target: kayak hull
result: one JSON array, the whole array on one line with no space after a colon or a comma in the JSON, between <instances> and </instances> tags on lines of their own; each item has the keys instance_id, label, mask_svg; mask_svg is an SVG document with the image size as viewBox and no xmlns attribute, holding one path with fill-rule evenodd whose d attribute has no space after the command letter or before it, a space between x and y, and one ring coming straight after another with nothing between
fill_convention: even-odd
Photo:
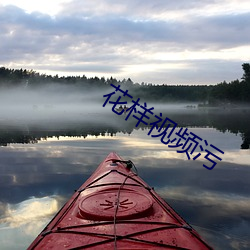
<instances>
[{"instance_id":1,"label":"kayak hull","mask_svg":"<svg viewBox=\"0 0 250 250\"><path fill-rule=\"evenodd\" d=\"M134 165L129 161L125 161L115 153L110 153L91 176L76 192L32 243L28 249L107 249L198 249L212 249L188 223L179 215L145 182L130 168Z\"/></svg>"}]
</instances>

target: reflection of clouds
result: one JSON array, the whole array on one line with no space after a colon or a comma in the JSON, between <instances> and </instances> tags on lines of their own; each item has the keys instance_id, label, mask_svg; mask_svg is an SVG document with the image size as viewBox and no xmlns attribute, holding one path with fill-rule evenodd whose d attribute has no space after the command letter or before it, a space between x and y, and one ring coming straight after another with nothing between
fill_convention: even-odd
<instances>
[{"instance_id":1,"label":"reflection of clouds","mask_svg":"<svg viewBox=\"0 0 250 250\"><path fill-rule=\"evenodd\" d=\"M83 166L82 170L84 171L86 163L93 164L93 159L97 160L94 167L96 167L110 151L117 151L123 157L139 160L145 157L152 157L158 160L165 159L165 160L176 159L188 161L187 157L185 153L177 153L175 148L169 148L168 145L164 145L160 140L160 137L154 138L147 136L149 129L137 129L139 130L134 130L130 136L122 133L118 133L113 137L107 135L105 136L88 136L85 138L65 137L55 138L50 138L46 141L42 141L35 145L28 145L24 147L21 145L11 145L12 152L16 152L18 154L16 158L22 159L22 153L26 153L28 158L39 158L40 161L46 163L52 163L50 173L54 169L56 174L58 172L63 173L69 169L67 165ZM218 152L218 156L222 158L222 160L218 166L223 162L237 163L247 165L249 165L250 159L249 149L244 151L231 148L238 144L234 141L241 139L229 133L222 133L214 129L202 128L189 128L189 130L201 136L205 135L201 138L206 139L225 152L224 156ZM195 161L194 161L189 165L195 165L197 161L201 165L206 162L210 164L204 157L207 153L202 151L202 155ZM73 167L70 171L74 171ZM194 152L193 156L197 154Z\"/></svg>"},{"instance_id":2,"label":"reflection of clouds","mask_svg":"<svg viewBox=\"0 0 250 250\"><path fill-rule=\"evenodd\" d=\"M238 235L240 231L241 232L245 230L246 233L250 230L250 224L246 227L242 228L242 225L239 226L235 225L234 226L232 231L231 232L229 227L227 232L221 232L217 230L213 230L195 225L196 226L193 226L199 233L207 242L211 243L215 250L216 249L224 250L225 249L229 250L230 249L235 250L250 249L250 238L248 237L244 238L244 237L235 236ZM235 229L236 230L236 234L234 234Z\"/></svg>"},{"instance_id":3,"label":"reflection of clouds","mask_svg":"<svg viewBox=\"0 0 250 250\"><path fill-rule=\"evenodd\" d=\"M233 151L225 152L225 154L216 154L223 159L221 162L227 163L226 162L230 163L234 163L249 166L250 168L250 156L249 151L245 150L235 150ZM176 151L158 151L150 154L156 158L163 159L173 159L188 160L186 154L177 153ZM201 152L201 156L197 159L196 158L196 162L200 162L200 165L205 164L209 165L210 163L204 158L207 153L205 152ZM217 160L211 156L211 159L215 160L218 164L218 166L221 164L219 160ZM198 153L193 153L193 157L194 156Z\"/></svg>"},{"instance_id":4,"label":"reflection of clouds","mask_svg":"<svg viewBox=\"0 0 250 250\"><path fill-rule=\"evenodd\" d=\"M62 202L61 197L55 196L47 197L49 196L41 198L32 198L24 201L15 205L11 204L4 204L4 216L0 217L0 235L1 249L24 249L28 247L28 246L42 230L45 226L52 218L53 215L58 211L60 206Z\"/></svg>"},{"instance_id":5,"label":"reflection of clouds","mask_svg":"<svg viewBox=\"0 0 250 250\"><path fill-rule=\"evenodd\" d=\"M157 193L173 206L187 221L193 225L206 241L211 243L214 249L250 249L250 213L249 215L250 207L250 200L249 196L235 195L235 194L206 191L199 189L195 189L188 187L166 187L156 189Z\"/></svg>"},{"instance_id":6,"label":"reflection of clouds","mask_svg":"<svg viewBox=\"0 0 250 250\"><path fill-rule=\"evenodd\" d=\"M122 142L124 146L129 147L142 147L144 149L152 148L156 149L157 146L157 148L161 148L165 145L158 143L160 142L156 142L152 140L135 140L135 138L131 137L131 138L129 137L125 138L125 136L121 142Z\"/></svg>"},{"instance_id":7,"label":"reflection of clouds","mask_svg":"<svg viewBox=\"0 0 250 250\"><path fill-rule=\"evenodd\" d=\"M223 193L206 191L200 190L196 191L193 189L185 186L179 187L169 187L157 188L157 193L167 200L170 198L171 199L179 200L184 202L198 204L201 206L217 206L221 208L217 212L216 216L221 215L225 215L232 214L236 215L245 214L249 216L250 206L250 198L248 197L232 194L227 194Z\"/></svg>"},{"instance_id":8,"label":"reflection of clouds","mask_svg":"<svg viewBox=\"0 0 250 250\"><path fill-rule=\"evenodd\" d=\"M215 152L215 154L222 158L222 161L225 162L235 163L250 166L250 157L249 150L241 150L235 149L235 145L240 145L241 141L242 140L240 136L236 136L228 132L222 133L215 129L211 128L188 128L188 132L192 132L198 135L204 140L206 140L226 153L222 154ZM179 153L175 152L181 148L169 148L168 145L165 145L160 141L161 137L153 138L147 135L149 129L145 130L134 130L131 137L119 137L124 146L136 148L136 150L139 146L142 151L143 149L143 155L146 156L147 154L153 157L160 159L174 159L187 160L187 157L185 153ZM200 162L201 165L208 161L203 157L207 154L204 150L196 161ZM207 148L202 141L203 148L214 152L215 150L210 147ZM200 151L198 146L192 156L194 156ZM215 160L219 163L221 161ZM189 152L192 150L190 148Z\"/></svg>"},{"instance_id":9,"label":"reflection of clouds","mask_svg":"<svg viewBox=\"0 0 250 250\"><path fill-rule=\"evenodd\" d=\"M250 154L249 150L233 150L229 152L224 154L223 157L223 161L233 163L235 163L248 166L250 167Z\"/></svg>"},{"instance_id":10,"label":"reflection of clouds","mask_svg":"<svg viewBox=\"0 0 250 250\"><path fill-rule=\"evenodd\" d=\"M7 225L12 228L23 226L25 223L25 232L28 234L33 234L33 227L36 226L39 221L40 223L42 219L49 217L54 214L58 211L58 201L53 197L44 197L42 198L33 198L14 205L10 204L6 205L5 216L0 219L0 223Z\"/></svg>"},{"instance_id":11,"label":"reflection of clouds","mask_svg":"<svg viewBox=\"0 0 250 250\"><path fill-rule=\"evenodd\" d=\"M154 157L161 159L172 159L187 160L187 158L186 154L178 153L177 154L176 150L174 151L159 151L154 153Z\"/></svg>"},{"instance_id":12,"label":"reflection of clouds","mask_svg":"<svg viewBox=\"0 0 250 250\"><path fill-rule=\"evenodd\" d=\"M7 204L2 202L0 202L0 221L3 216L4 216L6 209Z\"/></svg>"}]
</instances>

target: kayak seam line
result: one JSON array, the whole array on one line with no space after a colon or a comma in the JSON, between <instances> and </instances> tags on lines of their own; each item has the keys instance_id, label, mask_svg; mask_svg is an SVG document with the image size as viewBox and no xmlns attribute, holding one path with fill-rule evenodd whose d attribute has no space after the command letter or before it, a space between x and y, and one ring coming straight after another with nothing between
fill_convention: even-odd
<instances>
[{"instance_id":1,"label":"kayak seam line","mask_svg":"<svg viewBox=\"0 0 250 250\"><path fill-rule=\"evenodd\" d=\"M50 222L43 230L40 235L41 235L40 240L39 238L37 242L34 241L34 247L33 245L32 249L35 249L37 245L38 246L45 236L51 233L53 229L51 230L46 231L47 228L51 226L51 228L54 228L65 215L67 212L72 206L76 201L80 194L75 192L76 196L74 199L69 205L66 209L65 208L66 206L69 202L66 202L63 206L56 214ZM64 213L58 218L54 224L53 223L53 222L56 218L62 211ZM65 209L65 211L63 211L63 210Z\"/></svg>"},{"instance_id":2,"label":"kayak seam line","mask_svg":"<svg viewBox=\"0 0 250 250\"><path fill-rule=\"evenodd\" d=\"M119 220L115 222L118 224L143 224L156 225L160 225L179 226L179 225L171 223L164 222L152 221L135 221L123 220ZM72 226L66 227L58 227L59 230L70 229L76 228L80 228L92 226L101 226L106 225L113 224L113 221L105 221L103 222L94 223L83 225Z\"/></svg>"},{"instance_id":3,"label":"kayak seam line","mask_svg":"<svg viewBox=\"0 0 250 250\"><path fill-rule=\"evenodd\" d=\"M214 249L210 247L199 235L193 228L190 224L183 219L181 215L179 215L165 200L165 202L172 210L172 211L169 209L167 207L161 200L161 199L154 194L150 189L149 191L150 193L159 203L161 205L172 215L173 215L175 219L181 223L182 223L179 219L174 213L175 213L186 223L185 227L189 228L190 233L197 239L206 245L209 249Z\"/></svg>"},{"instance_id":4,"label":"kayak seam line","mask_svg":"<svg viewBox=\"0 0 250 250\"><path fill-rule=\"evenodd\" d=\"M140 235L142 234L149 233L160 230L178 229L183 229L189 231L185 226L181 226L173 224L173 225L164 226L162 227L157 227L152 229L142 230L144 231L139 231L126 235L123 236L121 235L116 236L122 238L128 238L132 236ZM58 228L58 229L45 232L48 234L57 233L59 233L80 234L104 236L108 236L112 237L115 235L109 234L94 233L90 232L76 231L65 230L65 228Z\"/></svg>"},{"instance_id":5,"label":"kayak seam line","mask_svg":"<svg viewBox=\"0 0 250 250\"><path fill-rule=\"evenodd\" d=\"M51 229L52 227L52 230L46 231L44 231L44 230L49 227L47 225L41 234L42 237L46 236L50 232L56 227L56 225L60 223L60 222L66 214L71 208L78 198L80 194L81 193L76 193L76 197L74 199L65 210L64 212L63 210L67 204L68 202L64 204L64 205L58 212L54 217L50 223L49 225L51 225L52 223ZM53 224L52 224L54 219L56 218L56 217L62 210L63 212L63 213L59 219Z\"/></svg>"},{"instance_id":6,"label":"kayak seam line","mask_svg":"<svg viewBox=\"0 0 250 250\"><path fill-rule=\"evenodd\" d=\"M150 190L149 189L149 193L155 198L153 199L156 199L159 204L166 210L181 224L183 224L182 220L181 222L180 219L172 212L175 210L172 211L167 207L157 195L155 195L155 193ZM180 216L180 217L192 230L192 227ZM169 207L173 209L166 201L165 202ZM175 213L178 215L179 215L176 211Z\"/></svg>"}]
</instances>

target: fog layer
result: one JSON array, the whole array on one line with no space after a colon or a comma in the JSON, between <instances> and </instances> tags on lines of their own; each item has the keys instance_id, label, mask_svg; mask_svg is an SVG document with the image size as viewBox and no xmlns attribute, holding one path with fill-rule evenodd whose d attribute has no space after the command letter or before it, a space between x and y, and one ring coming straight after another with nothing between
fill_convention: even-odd
<instances>
[{"instance_id":1,"label":"fog layer","mask_svg":"<svg viewBox=\"0 0 250 250\"><path fill-rule=\"evenodd\" d=\"M90 91L59 85L53 85L48 87L32 89L25 88L5 89L0 90L0 119L1 123L10 121L15 122L34 122L38 121L39 122L47 120L51 121L70 120L89 120L91 115L104 114L110 112L110 111L102 107L102 97L104 93Z\"/></svg>"}]
</instances>

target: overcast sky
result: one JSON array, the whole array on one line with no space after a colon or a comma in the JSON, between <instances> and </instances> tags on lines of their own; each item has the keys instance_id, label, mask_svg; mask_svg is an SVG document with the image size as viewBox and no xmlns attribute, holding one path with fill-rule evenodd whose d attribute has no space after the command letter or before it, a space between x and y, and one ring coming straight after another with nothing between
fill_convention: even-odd
<instances>
[{"instance_id":1,"label":"overcast sky","mask_svg":"<svg viewBox=\"0 0 250 250\"><path fill-rule=\"evenodd\" d=\"M146 82L156 84L215 84L225 80L230 81L236 79L240 79L243 73L241 65L245 62L250 62L250 0L128 0L124 1L112 0L45 0L41 1L27 0L0 0L0 67L31 69L41 73L65 75L80 75L104 77L112 76L121 79L130 77L134 82Z\"/></svg>"}]
</instances>

